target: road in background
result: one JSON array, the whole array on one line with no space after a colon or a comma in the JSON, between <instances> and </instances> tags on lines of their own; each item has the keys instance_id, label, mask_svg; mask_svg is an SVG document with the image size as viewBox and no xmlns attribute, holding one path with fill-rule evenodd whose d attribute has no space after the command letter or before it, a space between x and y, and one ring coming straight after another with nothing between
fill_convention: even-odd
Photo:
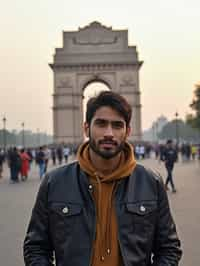
<instances>
[{"instance_id":1,"label":"road in background","mask_svg":"<svg viewBox=\"0 0 200 266\"><path fill-rule=\"evenodd\" d=\"M4 178L0 180L0 251L1 265L10 266L20 266L24 265L23 261L22 250L23 242L28 222L30 218L31 212L39 186L40 182L38 175L38 171L37 166L33 165L27 182L21 182L18 184L9 184L9 170L6 168L4 172ZM168 191L168 194L172 210L177 226L178 232L181 239L184 253L180 266L200 266L200 250L199 246L200 226L200 210L199 206L200 198L200 163L196 161L184 163L179 162L175 165L174 174L175 183L177 187L177 192L175 195ZM160 172L165 179L166 174L164 165L153 159L148 159L139 162L159 172Z\"/></svg>"}]
</instances>

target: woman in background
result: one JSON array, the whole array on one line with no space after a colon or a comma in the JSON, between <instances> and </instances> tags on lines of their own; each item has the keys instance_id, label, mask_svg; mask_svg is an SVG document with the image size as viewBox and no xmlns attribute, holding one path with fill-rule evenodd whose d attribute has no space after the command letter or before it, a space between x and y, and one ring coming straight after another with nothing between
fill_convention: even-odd
<instances>
[{"instance_id":1,"label":"woman in background","mask_svg":"<svg viewBox=\"0 0 200 266\"><path fill-rule=\"evenodd\" d=\"M21 149L20 155L21 161L21 167L20 171L21 175L21 179L22 181L26 181L28 177L29 165L30 159L31 159L29 155L27 154L29 153L26 153L25 149Z\"/></svg>"}]
</instances>

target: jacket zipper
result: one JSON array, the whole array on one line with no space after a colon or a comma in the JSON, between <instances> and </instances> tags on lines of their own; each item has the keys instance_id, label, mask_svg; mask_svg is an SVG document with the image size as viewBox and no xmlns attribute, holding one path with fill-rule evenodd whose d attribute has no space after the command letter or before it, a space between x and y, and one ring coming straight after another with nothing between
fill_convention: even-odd
<instances>
[{"instance_id":1,"label":"jacket zipper","mask_svg":"<svg viewBox=\"0 0 200 266\"><path fill-rule=\"evenodd\" d=\"M126 266L127 264L126 265L125 255L122 248L121 239L120 241L119 225L117 211L116 205L116 201L115 199L114 206L116 215L116 219L118 231L118 237L119 245L120 249L123 262L123 265ZM119 186L120 182L117 183L116 191L115 196L117 193L117 189ZM116 200L116 196L114 197Z\"/></svg>"}]
</instances>

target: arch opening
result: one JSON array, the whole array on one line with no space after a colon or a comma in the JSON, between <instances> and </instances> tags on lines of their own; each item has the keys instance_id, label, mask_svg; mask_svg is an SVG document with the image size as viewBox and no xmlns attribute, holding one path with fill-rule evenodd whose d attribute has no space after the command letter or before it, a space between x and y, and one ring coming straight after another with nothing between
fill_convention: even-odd
<instances>
[{"instance_id":1,"label":"arch opening","mask_svg":"<svg viewBox=\"0 0 200 266\"><path fill-rule=\"evenodd\" d=\"M85 123L86 113L86 107L87 103L90 98L95 96L99 94L102 91L109 91L110 89L104 82L98 81L95 81L91 82L87 85L85 87L83 91L83 120Z\"/></svg>"}]
</instances>

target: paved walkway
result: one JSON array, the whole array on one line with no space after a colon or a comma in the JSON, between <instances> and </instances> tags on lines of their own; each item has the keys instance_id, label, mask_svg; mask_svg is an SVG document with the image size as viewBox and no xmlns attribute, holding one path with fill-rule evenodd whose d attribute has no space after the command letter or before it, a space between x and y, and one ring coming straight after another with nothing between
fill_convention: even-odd
<instances>
[{"instance_id":1,"label":"paved walkway","mask_svg":"<svg viewBox=\"0 0 200 266\"><path fill-rule=\"evenodd\" d=\"M5 169L5 177L0 182L0 259L0 265L11 266L20 266L24 265L23 262L22 249L23 241L27 225L38 188L40 183L36 167L33 167L31 171L30 176L27 182L21 182L18 184L9 184L8 173L8 169ZM180 162L176 165L174 172L176 185L178 191L176 194L168 193L172 210L177 226L178 231L181 239L184 252L183 258L180 264L182 266L200 266L200 249L199 245L200 233L200 210L199 206L200 198L200 163L196 161L184 164ZM165 170L163 164L151 159L140 162L160 172L165 177Z\"/></svg>"},{"instance_id":2,"label":"paved walkway","mask_svg":"<svg viewBox=\"0 0 200 266\"><path fill-rule=\"evenodd\" d=\"M200 163L196 161L197 162L181 163L177 163L174 170L174 178L177 189L177 194L168 193L173 215L176 223L179 236L181 240L183 251L183 257L180 264L182 266L200 266L200 248L199 244L200 234L200 173ZM159 171L165 178L166 175L165 170L162 163L155 162L149 161L145 161L144 164L149 166L154 169Z\"/></svg>"}]
</instances>

